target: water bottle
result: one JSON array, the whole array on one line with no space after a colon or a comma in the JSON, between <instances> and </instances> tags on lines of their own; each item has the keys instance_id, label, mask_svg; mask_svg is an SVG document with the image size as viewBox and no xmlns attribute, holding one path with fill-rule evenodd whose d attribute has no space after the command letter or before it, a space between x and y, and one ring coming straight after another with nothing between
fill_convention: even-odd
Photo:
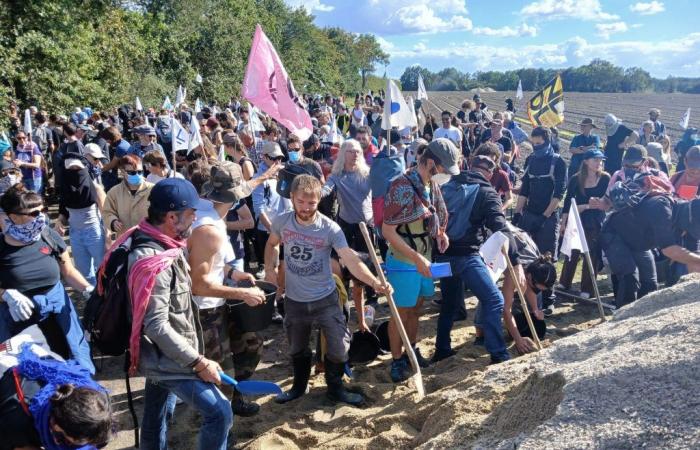
<instances>
[{"instance_id":1,"label":"water bottle","mask_svg":"<svg viewBox=\"0 0 700 450\"><path fill-rule=\"evenodd\" d=\"M375 310L371 305L367 305L365 306L364 307L364 319L366 324L368 328L372 327L375 315Z\"/></svg>"}]
</instances>

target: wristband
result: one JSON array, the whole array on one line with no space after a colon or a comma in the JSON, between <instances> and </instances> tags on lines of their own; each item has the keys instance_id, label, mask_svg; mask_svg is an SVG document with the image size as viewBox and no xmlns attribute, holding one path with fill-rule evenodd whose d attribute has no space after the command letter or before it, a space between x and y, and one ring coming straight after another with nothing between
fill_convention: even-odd
<instances>
[{"instance_id":1,"label":"wristband","mask_svg":"<svg viewBox=\"0 0 700 450\"><path fill-rule=\"evenodd\" d=\"M226 279L232 279L232 276L235 270L233 267L230 267L226 274Z\"/></svg>"}]
</instances>

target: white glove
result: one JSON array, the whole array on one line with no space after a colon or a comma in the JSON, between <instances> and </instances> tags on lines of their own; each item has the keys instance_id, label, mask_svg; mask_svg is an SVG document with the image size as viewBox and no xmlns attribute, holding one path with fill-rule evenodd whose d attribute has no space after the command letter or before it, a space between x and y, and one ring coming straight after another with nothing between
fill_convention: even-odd
<instances>
[{"instance_id":1,"label":"white glove","mask_svg":"<svg viewBox=\"0 0 700 450\"><path fill-rule=\"evenodd\" d=\"M32 300L14 289L8 289L3 293L2 298L8 305L11 317L16 322L28 320L31 316L35 305Z\"/></svg>"},{"instance_id":2,"label":"white glove","mask_svg":"<svg viewBox=\"0 0 700 450\"><path fill-rule=\"evenodd\" d=\"M88 285L81 293L82 297L83 295L84 300L89 300L93 291L94 291L94 287L92 285Z\"/></svg>"}]
</instances>

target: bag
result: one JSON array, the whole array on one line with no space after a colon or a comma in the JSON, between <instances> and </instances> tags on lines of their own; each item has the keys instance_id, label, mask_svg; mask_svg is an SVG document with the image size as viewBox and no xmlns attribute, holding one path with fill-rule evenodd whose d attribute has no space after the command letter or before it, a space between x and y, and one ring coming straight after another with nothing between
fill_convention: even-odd
<instances>
[{"instance_id":1,"label":"bag","mask_svg":"<svg viewBox=\"0 0 700 450\"><path fill-rule=\"evenodd\" d=\"M477 184L463 184L452 178L449 181L441 186L441 192L447 208L449 218L446 230L447 235L451 241L461 240L471 226L470 217L480 186Z\"/></svg>"},{"instance_id":2,"label":"bag","mask_svg":"<svg viewBox=\"0 0 700 450\"><path fill-rule=\"evenodd\" d=\"M37 145L44 154L47 151L49 146L49 139L47 133L48 128L44 126L34 128L32 139Z\"/></svg>"},{"instance_id":3,"label":"bag","mask_svg":"<svg viewBox=\"0 0 700 450\"><path fill-rule=\"evenodd\" d=\"M374 159L370 168L369 179L372 195L372 206L375 228L380 231L383 222L384 202L384 198L391 184L396 178L404 173L404 167L403 156L399 155L392 155L388 156L384 153L380 153Z\"/></svg>"},{"instance_id":4,"label":"bag","mask_svg":"<svg viewBox=\"0 0 700 450\"><path fill-rule=\"evenodd\" d=\"M298 164L287 164L279 173L279 179L276 188L277 193L284 198L289 199L291 198L291 187L294 179L299 175L313 175L302 166Z\"/></svg>"},{"instance_id":5,"label":"bag","mask_svg":"<svg viewBox=\"0 0 700 450\"><path fill-rule=\"evenodd\" d=\"M671 196L673 192L673 187L671 183L660 175L655 169L648 172L637 173L631 178L616 182L608 195L615 211L619 211L631 207L638 205L642 200L648 196L665 195Z\"/></svg>"}]
</instances>

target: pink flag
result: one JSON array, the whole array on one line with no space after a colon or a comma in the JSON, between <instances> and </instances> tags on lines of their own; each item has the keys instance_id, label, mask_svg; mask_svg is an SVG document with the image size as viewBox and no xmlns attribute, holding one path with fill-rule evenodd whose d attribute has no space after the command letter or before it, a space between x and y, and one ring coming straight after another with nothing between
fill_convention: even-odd
<instances>
[{"instance_id":1,"label":"pink flag","mask_svg":"<svg viewBox=\"0 0 700 450\"><path fill-rule=\"evenodd\" d=\"M310 116L306 110L303 99L299 97L274 47L258 23L255 33L242 88L242 96L254 105L275 119L303 141L309 138L312 133L313 128Z\"/></svg>"}]
</instances>

